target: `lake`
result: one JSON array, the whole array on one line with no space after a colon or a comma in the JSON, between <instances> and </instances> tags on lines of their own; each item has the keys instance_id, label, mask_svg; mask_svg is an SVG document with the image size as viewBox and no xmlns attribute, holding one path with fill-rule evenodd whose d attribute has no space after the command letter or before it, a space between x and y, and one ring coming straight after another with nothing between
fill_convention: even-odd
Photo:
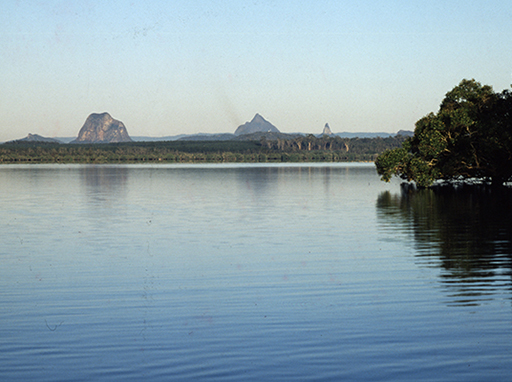
<instances>
[{"instance_id":1,"label":"lake","mask_svg":"<svg viewBox=\"0 0 512 382\"><path fill-rule=\"evenodd\" d=\"M402 192L398 181L381 183L372 164L301 164L159 165L0 165L0 381L477 381L502 381L510 379L512 364L512 202L508 194L456 192Z\"/></svg>"}]
</instances>

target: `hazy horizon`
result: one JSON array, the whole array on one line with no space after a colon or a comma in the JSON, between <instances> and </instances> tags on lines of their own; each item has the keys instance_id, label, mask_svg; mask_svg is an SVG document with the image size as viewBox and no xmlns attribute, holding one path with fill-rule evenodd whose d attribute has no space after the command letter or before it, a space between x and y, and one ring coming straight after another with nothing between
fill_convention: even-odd
<instances>
[{"instance_id":1,"label":"hazy horizon","mask_svg":"<svg viewBox=\"0 0 512 382\"><path fill-rule=\"evenodd\" d=\"M3 53L0 68L3 90L0 95L0 141L19 139L30 133L48 137L75 137L90 113L107 112L124 123L130 135L155 137L202 133L210 134L231 132L258 113L284 133L320 133L327 122L335 132L396 132L400 130L413 130L415 121L430 112L436 112L444 95L464 78L473 78L500 91L511 87L512 51L508 45L512 38L512 4L504 0L492 2L391 1L328 1L291 3L282 1L224 2L189 1L118 1L102 4L85 1L6 2L0 15L0 47Z\"/></svg>"}]
</instances>

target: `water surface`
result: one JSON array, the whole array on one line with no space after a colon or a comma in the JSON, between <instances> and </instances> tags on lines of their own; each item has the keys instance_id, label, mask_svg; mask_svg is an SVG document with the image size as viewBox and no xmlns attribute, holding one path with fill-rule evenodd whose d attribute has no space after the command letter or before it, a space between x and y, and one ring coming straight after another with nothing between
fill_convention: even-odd
<instances>
[{"instance_id":1,"label":"water surface","mask_svg":"<svg viewBox=\"0 0 512 382\"><path fill-rule=\"evenodd\" d=\"M510 198L468 195L401 194L398 182L381 183L372 164L229 165L137 165L115 166L72 165L0 166L0 380L5 381L230 381L340 381L457 381L506 380L512 367L511 240Z\"/></svg>"}]
</instances>

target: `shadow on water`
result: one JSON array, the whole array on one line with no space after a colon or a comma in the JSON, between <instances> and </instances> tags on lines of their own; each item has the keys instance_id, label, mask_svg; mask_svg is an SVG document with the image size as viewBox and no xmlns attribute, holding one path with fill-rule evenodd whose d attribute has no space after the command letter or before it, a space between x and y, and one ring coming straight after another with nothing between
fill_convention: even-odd
<instances>
[{"instance_id":1,"label":"shadow on water","mask_svg":"<svg viewBox=\"0 0 512 382\"><path fill-rule=\"evenodd\" d=\"M413 190L402 188L402 194L393 194L388 191L380 194L377 200L377 208L380 225L386 226L389 231L405 230L412 236L418 262L423 266L434 266L441 268L440 279L449 296L448 305L479 305L487 301L502 298L510 300L512 289L511 274L512 258L512 190L491 190L487 188L467 187L444 187L436 190Z\"/></svg>"}]
</instances>

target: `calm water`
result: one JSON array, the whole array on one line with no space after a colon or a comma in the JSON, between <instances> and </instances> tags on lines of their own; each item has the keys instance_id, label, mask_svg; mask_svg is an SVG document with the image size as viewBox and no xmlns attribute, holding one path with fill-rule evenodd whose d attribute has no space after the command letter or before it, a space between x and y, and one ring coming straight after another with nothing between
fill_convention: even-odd
<instances>
[{"instance_id":1,"label":"calm water","mask_svg":"<svg viewBox=\"0 0 512 382\"><path fill-rule=\"evenodd\" d=\"M316 165L305 164L290 166L277 165L79 166L0 166L0 381L477 381L509 381L512 368L512 231L511 204L509 196L456 194L438 195L428 192L402 195L398 182L387 184L380 182L373 166L358 164Z\"/></svg>"}]
</instances>

